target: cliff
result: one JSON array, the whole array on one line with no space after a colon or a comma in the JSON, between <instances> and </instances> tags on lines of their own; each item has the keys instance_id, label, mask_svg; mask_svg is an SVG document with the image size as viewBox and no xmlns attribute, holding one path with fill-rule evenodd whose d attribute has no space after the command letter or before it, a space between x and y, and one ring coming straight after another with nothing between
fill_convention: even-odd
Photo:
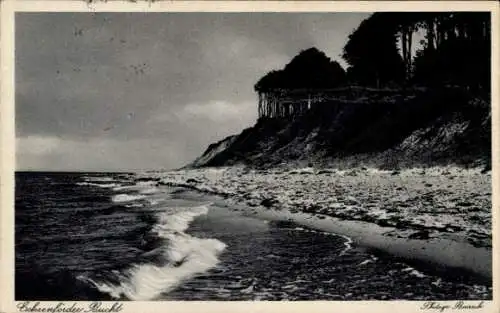
<instances>
[{"instance_id":1,"label":"cliff","mask_svg":"<svg viewBox=\"0 0 500 313\"><path fill-rule=\"evenodd\" d=\"M480 97L462 89L449 87L440 89L384 90L363 89L354 93L347 91L334 99L329 100L299 116L291 118L260 118L255 125L242 131L239 135L231 136L209 146L203 154L187 167L222 166L243 164L255 167L263 167L303 165L345 167L368 166L390 169L453 164L468 167L482 166L486 169L491 168L491 106L487 97Z\"/></svg>"}]
</instances>

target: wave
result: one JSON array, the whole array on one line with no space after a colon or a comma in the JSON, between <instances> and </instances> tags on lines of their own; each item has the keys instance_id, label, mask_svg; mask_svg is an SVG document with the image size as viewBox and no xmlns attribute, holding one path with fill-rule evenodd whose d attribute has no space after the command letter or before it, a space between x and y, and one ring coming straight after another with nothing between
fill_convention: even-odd
<instances>
[{"instance_id":1,"label":"wave","mask_svg":"<svg viewBox=\"0 0 500 313\"><path fill-rule=\"evenodd\" d=\"M117 188L121 186L120 184L112 183L107 184L103 184L88 182L79 182L75 184L77 185L84 186L94 186L104 188Z\"/></svg>"},{"instance_id":2,"label":"wave","mask_svg":"<svg viewBox=\"0 0 500 313\"><path fill-rule=\"evenodd\" d=\"M208 208L210 204L194 207L188 209L190 210L185 210L185 208L176 208L176 210L181 211L173 215L168 212L163 212L158 215L158 222L153 229L153 231L157 232L161 237L168 234L173 231L182 232L186 230L189 226L189 224L196 216L204 215L208 213Z\"/></svg>"},{"instance_id":3,"label":"wave","mask_svg":"<svg viewBox=\"0 0 500 313\"><path fill-rule=\"evenodd\" d=\"M376 262L378 259L378 258L372 255L371 254L370 259L367 259L357 264L359 265L356 266L361 266Z\"/></svg>"},{"instance_id":4,"label":"wave","mask_svg":"<svg viewBox=\"0 0 500 313\"><path fill-rule=\"evenodd\" d=\"M112 197L112 201L116 203L129 202L136 200L140 200L145 198L145 196L144 195L140 195L122 194L117 194Z\"/></svg>"},{"instance_id":5,"label":"wave","mask_svg":"<svg viewBox=\"0 0 500 313\"><path fill-rule=\"evenodd\" d=\"M110 177L91 177L87 176L83 178L86 182L109 182L114 181L114 179Z\"/></svg>"},{"instance_id":6,"label":"wave","mask_svg":"<svg viewBox=\"0 0 500 313\"><path fill-rule=\"evenodd\" d=\"M338 255L340 256L344 255L350 250L353 248L352 243L353 245L353 240L349 237L341 234L330 232L321 231L302 227L295 226L297 227L293 227L294 230L306 232L310 232L317 233L325 235L336 236L341 237L346 240L343 242L344 248ZM296 224L294 222L286 221L279 221L282 223L278 225L292 225Z\"/></svg>"},{"instance_id":7,"label":"wave","mask_svg":"<svg viewBox=\"0 0 500 313\"><path fill-rule=\"evenodd\" d=\"M157 182L155 181L137 181L136 186L140 187L144 187L157 185Z\"/></svg>"},{"instance_id":8,"label":"wave","mask_svg":"<svg viewBox=\"0 0 500 313\"><path fill-rule=\"evenodd\" d=\"M409 266L405 268L400 271L405 272L406 272L410 275L414 276L418 278L423 278L427 276L423 273L419 271L412 267Z\"/></svg>"},{"instance_id":9,"label":"wave","mask_svg":"<svg viewBox=\"0 0 500 313\"><path fill-rule=\"evenodd\" d=\"M338 254L341 255L345 255L347 251L351 250L352 248L352 244L353 242L351 238L347 236L339 234L335 234L337 235L344 238L346 241L342 244L344 244L344 249Z\"/></svg>"},{"instance_id":10,"label":"wave","mask_svg":"<svg viewBox=\"0 0 500 313\"><path fill-rule=\"evenodd\" d=\"M148 201L150 205L154 206L160 203L160 200L154 199L148 199Z\"/></svg>"},{"instance_id":11,"label":"wave","mask_svg":"<svg viewBox=\"0 0 500 313\"><path fill-rule=\"evenodd\" d=\"M146 195L153 194L159 192L159 189L155 187L149 187L151 188L146 188L142 190L139 190L139 193L142 194L148 194Z\"/></svg>"},{"instance_id":12,"label":"wave","mask_svg":"<svg viewBox=\"0 0 500 313\"><path fill-rule=\"evenodd\" d=\"M114 186L113 191L130 190L135 188L135 185L122 185L120 186L115 187Z\"/></svg>"},{"instance_id":13,"label":"wave","mask_svg":"<svg viewBox=\"0 0 500 313\"><path fill-rule=\"evenodd\" d=\"M116 299L125 297L131 300L153 300L163 293L170 291L176 287L183 281L198 274L203 273L216 266L219 262L218 255L227 247L224 243L216 239L203 239L194 237L184 232L195 218L208 212L208 205L188 208L175 208L174 212L162 212L157 215L156 223L151 232L164 241L164 249L159 250L163 255L163 259L168 260L163 264L154 264L150 263L140 264L135 264L118 275L118 283L103 281L81 276L79 279L89 282L102 292L108 294ZM151 253L146 251L145 255Z\"/></svg>"},{"instance_id":14,"label":"wave","mask_svg":"<svg viewBox=\"0 0 500 313\"><path fill-rule=\"evenodd\" d=\"M116 191L127 190L131 190L138 191L143 194L152 194L158 192L158 188L156 187L157 183L154 181L139 181L132 185L119 185L114 187L113 190Z\"/></svg>"}]
</instances>

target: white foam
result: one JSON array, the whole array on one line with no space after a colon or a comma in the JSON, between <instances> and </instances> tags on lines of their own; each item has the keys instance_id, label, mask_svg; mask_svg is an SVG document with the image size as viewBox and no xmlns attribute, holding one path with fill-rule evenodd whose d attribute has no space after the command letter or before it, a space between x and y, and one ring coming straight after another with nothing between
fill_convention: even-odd
<instances>
[{"instance_id":1,"label":"white foam","mask_svg":"<svg viewBox=\"0 0 500 313\"><path fill-rule=\"evenodd\" d=\"M116 191L125 190L136 190L143 194L151 194L156 192L159 190L155 187L156 183L157 182L151 181L139 181L141 182L137 182L135 185L121 186L120 185L112 189Z\"/></svg>"},{"instance_id":2,"label":"white foam","mask_svg":"<svg viewBox=\"0 0 500 313\"><path fill-rule=\"evenodd\" d=\"M152 205L156 205L160 203L160 200L154 199L148 199L147 201Z\"/></svg>"},{"instance_id":3,"label":"white foam","mask_svg":"<svg viewBox=\"0 0 500 313\"><path fill-rule=\"evenodd\" d=\"M106 283L101 283L94 280L84 275L81 275L77 276L77 279L84 282L87 282L93 285L100 291L108 294L112 297L116 299L119 299L121 295L121 292L115 287Z\"/></svg>"},{"instance_id":4,"label":"white foam","mask_svg":"<svg viewBox=\"0 0 500 313\"><path fill-rule=\"evenodd\" d=\"M113 195L112 200L113 202L118 203L128 202L136 200L144 199L146 197L143 195L137 195L123 194Z\"/></svg>"},{"instance_id":5,"label":"white foam","mask_svg":"<svg viewBox=\"0 0 500 313\"><path fill-rule=\"evenodd\" d=\"M347 251L352 249L352 244L353 242L351 238L340 234L335 234L347 240L343 243L345 247L339 254L340 256L345 254Z\"/></svg>"},{"instance_id":6,"label":"white foam","mask_svg":"<svg viewBox=\"0 0 500 313\"><path fill-rule=\"evenodd\" d=\"M171 290L184 280L215 267L219 263L218 255L227 247L224 243L216 239L202 239L191 236L182 232L189 227L189 223L197 216L208 213L208 206L198 206L173 213L163 212L158 215L158 222L153 229L159 237L163 238L168 244L164 252L170 263L164 266L149 264L134 265L121 275L119 285L112 284L107 282L98 282L86 279L101 291L109 294L114 298L119 298L123 295L131 300L151 300L156 298L160 295Z\"/></svg>"},{"instance_id":7,"label":"white foam","mask_svg":"<svg viewBox=\"0 0 500 313\"><path fill-rule=\"evenodd\" d=\"M105 283L96 284L96 287L116 298L123 294L129 299L134 300L149 300L154 299L162 293L170 291L174 288L182 281L195 275L206 271L217 265L218 261L217 255L226 247L223 243L215 239L199 239L186 235L187 238L175 240L174 246L168 248L169 256L174 257L177 262L184 261L178 268L172 265L164 266L158 266L151 264L135 265L127 271L128 279L121 281L120 286L115 286Z\"/></svg>"},{"instance_id":8,"label":"white foam","mask_svg":"<svg viewBox=\"0 0 500 313\"><path fill-rule=\"evenodd\" d=\"M140 181L138 182L137 182L136 186L141 187L153 186L157 184L155 181Z\"/></svg>"},{"instance_id":9,"label":"white foam","mask_svg":"<svg viewBox=\"0 0 500 313\"><path fill-rule=\"evenodd\" d=\"M113 188L114 191L126 190L130 190L135 188L135 186L134 185L130 185L128 186L118 186Z\"/></svg>"},{"instance_id":10,"label":"white foam","mask_svg":"<svg viewBox=\"0 0 500 313\"><path fill-rule=\"evenodd\" d=\"M352 245L353 241L350 237L340 234L329 232L318 231L318 230L307 229L300 227L295 227L294 230L297 230L307 232L311 232L318 233L326 235L337 236L344 238L346 240L343 244L345 248L339 253L339 257L340 256L344 255L347 251L352 249Z\"/></svg>"},{"instance_id":11,"label":"white foam","mask_svg":"<svg viewBox=\"0 0 500 313\"><path fill-rule=\"evenodd\" d=\"M89 182L80 182L75 184L82 186L94 186L104 188L117 188L122 185L120 185L115 183L105 184L101 184Z\"/></svg>"},{"instance_id":12,"label":"white foam","mask_svg":"<svg viewBox=\"0 0 500 313\"><path fill-rule=\"evenodd\" d=\"M404 269L400 271L405 272L409 272L410 275L420 278L423 278L428 276L417 270L412 267L407 267Z\"/></svg>"},{"instance_id":13,"label":"white foam","mask_svg":"<svg viewBox=\"0 0 500 313\"><path fill-rule=\"evenodd\" d=\"M84 180L88 182L109 182L114 180L113 178L109 177L84 177Z\"/></svg>"},{"instance_id":14,"label":"white foam","mask_svg":"<svg viewBox=\"0 0 500 313\"><path fill-rule=\"evenodd\" d=\"M153 194L158 192L159 190L159 189L155 187L150 187L152 188L147 188L139 191L140 194Z\"/></svg>"},{"instance_id":15,"label":"white foam","mask_svg":"<svg viewBox=\"0 0 500 313\"><path fill-rule=\"evenodd\" d=\"M145 205L137 203L134 203L130 204L126 204L125 207L130 208L140 208L144 206Z\"/></svg>"},{"instance_id":16,"label":"white foam","mask_svg":"<svg viewBox=\"0 0 500 313\"><path fill-rule=\"evenodd\" d=\"M367 265L365 264L373 263L378 260L378 258L374 256L371 256L371 259L368 259L363 261L358 264L358 266Z\"/></svg>"},{"instance_id":17,"label":"white foam","mask_svg":"<svg viewBox=\"0 0 500 313\"><path fill-rule=\"evenodd\" d=\"M431 282L431 284L437 287L440 287L442 282L442 279L441 278L437 278L435 281Z\"/></svg>"},{"instance_id":18,"label":"white foam","mask_svg":"<svg viewBox=\"0 0 500 313\"><path fill-rule=\"evenodd\" d=\"M363 261L358 264L358 266L360 266L365 265L369 263L373 263L373 260L369 259L364 261Z\"/></svg>"},{"instance_id":19,"label":"white foam","mask_svg":"<svg viewBox=\"0 0 500 313\"><path fill-rule=\"evenodd\" d=\"M426 275L419 271L415 270L414 270L410 272L410 275L415 276L419 278L423 278L427 276L428 275Z\"/></svg>"},{"instance_id":20,"label":"white foam","mask_svg":"<svg viewBox=\"0 0 500 313\"><path fill-rule=\"evenodd\" d=\"M290 171L290 174L314 174L315 172L314 168L310 167L303 167L305 168L301 168Z\"/></svg>"},{"instance_id":21,"label":"white foam","mask_svg":"<svg viewBox=\"0 0 500 313\"><path fill-rule=\"evenodd\" d=\"M173 231L182 232L186 230L189 226L189 224L195 217L206 214L208 211L208 205L203 205L201 206L193 207L188 210L184 210L173 215L168 212L163 212L158 215L158 222L152 230L156 232L161 236L167 235Z\"/></svg>"}]
</instances>

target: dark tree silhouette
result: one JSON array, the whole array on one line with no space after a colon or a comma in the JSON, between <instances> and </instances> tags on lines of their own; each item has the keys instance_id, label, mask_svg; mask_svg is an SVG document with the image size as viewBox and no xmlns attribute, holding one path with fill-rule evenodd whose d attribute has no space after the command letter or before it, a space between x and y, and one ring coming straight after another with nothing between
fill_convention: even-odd
<instances>
[{"instance_id":1,"label":"dark tree silhouette","mask_svg":"<svg viewBox=\"0 0 500 313\"><path fill-rule=\"evenodd\" d=\"M337 87L341 85L345 82L345 72L338 62L334 61L327 57L324 53L313 47L302 51L296 56L281 70L274 70L268 73L257 82L253 88L257 91L265 91L273 89L324 89Z\"/></svg>"},{"instance_id":2,"label":"dark tree silhouette","mask_svg":"<svg viewBox=\"0 0 500 313\"><path fill-rule=\"evenodd\" d=\"M296 56L285 67L283 71L287 80L287 87L292 88L321 89L336 87L344 83L345 77L345 72L338 62L333 61L322 52L315 48L312 48L302 51Z\"/></svg>"},{"instance_id":3,"label":"dark tree silhouette","mask_svg":"<svg viewBox=\"0 0 500 313\"><path fill-rule=\"evenodd\" d=\"M257 91L266 91L272 89L281 88L285 88L286 86L284 76L285 76L282 70L273 70L269 72L266 75L259 79L259 81L254 85L254 89Z\"/></svg>"},{"instance_id":4,"label":"dark tree silhouette","mask_svg":"<svg viewBox=\"0 0 500 313\"><path fill-rule=\"evenodd\" d=\"M427 85L446 84L465 86L472 89L489 91L490 85L491 44L490 31L490 14L482 12L449 12L445 13L421 13L421 17L425 22L424 27L426 31L426 43L422 50L418 51L414 61L412 82Z\"/></svg>"},{"instance_id":5,"label":"dark tree silhouette","mask_svg":"<svg viewBox=\"0 0 500 313\"><path fill-rule=\"evenodd\" d=\"M405 65L397 46L397 38L398 26L394 18L395 16L388 13L375 13L361 22L358 28L353 31L349 36L347 43L344 47L342 56L350 66L348 70L348 78L351 83L355 83L363 85L378 86L392 82L400 83L404 79L405 71Z\"/></svg>"},{"instance_id":6,"label":"dark tree silhouette","mask_svg":"<svg viewBox=\"0 0 500 313\"><path fill-rule=\"evenodd\" d=\"M257 92L264 92L276 89L325 89L338 87L347 83L365 86L375 86L380 87L390 85L401 86L411 84L434 86L457 85L469 88L489 91L490 86L491 40L490 14L486 12L377 12L365 19L350 35L344 47L342 56L349 65L347 72L337 62L330 59L322 52L315 48L303 50L282 69L269 72L258 81L254 87ZM413 38L416 31L426 34L421 47L414 55Z\"/></svg>"},{"instance_id":7,"label":"dark tree silhouette","mask_svg":"<svg viewBox=\"0 0 500 313\"><path fill-rule=\"evenodd\" d=\"M258 110L259 117L278 118L304 114L308 110L316 106L324 100L324 93L329 89L333 89L344 84L345 82L346 73L339 63L328 58L324 53L313 47L302 51L296 56L281 70L274 70L268 73L253 86L259 97Z\"/></svg>"},{"instance_id":8,"label":"dark tree silhouette","mask_svg":"<svg viewBox=\"0 0 500 313\"><path fill-rule=\"evenodd\" d=\"M400 84L409 83L431 85L459 85L477 89L489 90L490 80L490 62L491 33L490 14L485 12L376 12L366 19L351 34L344 48L342 56L350 66L347 71L350 82L369 86L379 86L391 82ZM423 31L425 35L422 48L413 56L413 34L418 31Z\"/></svg>"}]
</instances>

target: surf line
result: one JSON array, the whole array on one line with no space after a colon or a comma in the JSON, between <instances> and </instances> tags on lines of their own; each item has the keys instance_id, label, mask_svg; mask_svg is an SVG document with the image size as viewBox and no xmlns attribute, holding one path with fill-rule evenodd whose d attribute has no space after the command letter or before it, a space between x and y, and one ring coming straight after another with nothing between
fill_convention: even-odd
<instances>
[{"instance_id":1,"label":"surf line","mask_svg":"<svg viewBox=\"0 0 500 313\"><path fill-rule=\"evenodd\" d=\"M21 312L51 313L85 313L89 312L98 313L115 313L123 311L123 303L118 302L110 303L94 302L84 305L81 303L73 302L70 306L63 302L59 302L55 304L41 303L40 301L34 302L28 301L24 301L16 304L17 309Z\"/></svg>"},{"instance_id":2,"label":"surf line","mask_svg":"<svg viewBox=\"0 0 500 313\"><path fill-rule=\"evenodd\" d=\"M345 255L345 254L347 251L352 249L352 245L353 241L350 237L340 234L335 233L335 235L337 235L347 240L343 243L345 248L339 253L339 256Z\"/></svg>"},{"instance_id":3,"label":"surf line","mask_svg":"<svg viewBox=\"0 0 500 313\"><path fill-rule=\"evenodd\" d=\"M169 262L159 265L152 263L135 263L119 275L117 284L106 281L99 281L83 275L76 277L82 281L87 282L94 286L101 292L109 294L113 299L119 299L123 296L131 300L148 300L155 299L163 293L168 293L187 279L209 270L217 265L220 261L218 257L222 251L226 248L226 244L214 238L197 238L185 233L192 221L198 216L207 214L209 208L206 204L194 207L187 207L178 212L172 213L167 211L158 214L156 223L153 227L152 232L167 243L166 248L161 254Z\"/></svg>"}]
</instances>

